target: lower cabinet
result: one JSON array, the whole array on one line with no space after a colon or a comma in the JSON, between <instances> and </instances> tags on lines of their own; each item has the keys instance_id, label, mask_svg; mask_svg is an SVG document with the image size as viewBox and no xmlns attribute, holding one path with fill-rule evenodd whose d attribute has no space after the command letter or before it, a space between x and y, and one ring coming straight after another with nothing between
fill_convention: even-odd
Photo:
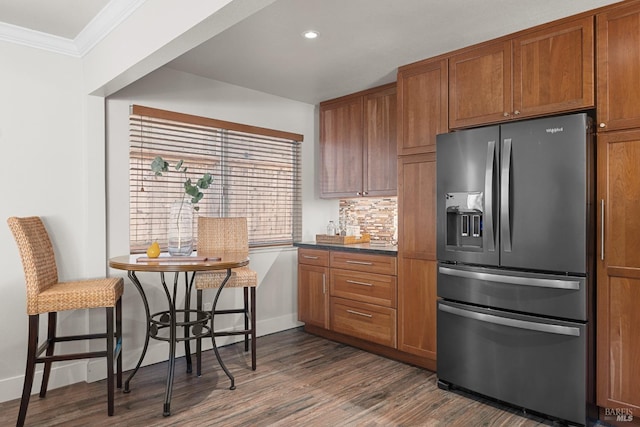
<instances>
[{"instance_id":1,"label":"lower cabinet","mask_svg":"<svg viewBox=\"0 0 640 427\"><path fill-rule=\"evenodd\" d=\"M331 297L331 326L333 331L359 338L390 347L396 348L396 309L335 297Z\"/></svg>"},{"instance_id":2,"label":"lower cabinet","mask_svg":"<svg viewBox=\"0 0 640 427\"><path fill-rule=\"evenodd\" d=\"M398 325L398 349L410 353L429 359L435 366L436 359L436 325L437 309L436 305L437 295L436 283L437 277L437 261L405 258L399 258L399 276L403 284L398 296Z\"/></svg>"},{"instance_id":3,"label":"lower cabinet","mask_svg":"<svg viewBox=\"0 0 640 427\"><path fill-rule=\"evenodd\" d=\"M413 291L407 293L398 289L398 258L394 255L337 250L313 249L301 246L298 250L298 319L305 323L305 331L367 350L394 359L435 370L435 344L430 341L434 337L430 334L425 335L419 332L426 329L417 323L435 322L432 315L435 308L417 306L431 300L432 294L419 295ZM425 313L425 316L399 318L398 307L402 303L405 308L404 313ZM419 296L414 302L409 295ZM423 281L420 277L406 278ZM399 302L399 294L405 299ZM400 347L400 335L404 344ZM425 271L421 267L416 271Z\"/></svg>"},{"instance_id":4,"label":"lower cabinet","mask_svg":"<svg viewBox=\"0 0 640 427\"><path fill-rule=\"evenodd\" d=\"M397 282L397 265L395 256L373 254L298 248L298 319L307 324L396 349L397 328L396 324Z\"/></svg>"},{"instance_id":5,"label":"lower cabinet","mask_svg":"<svg viewBox=\"0 0 640 427\"><path fill-rule=\"evenodd\" d=\"M329 294L328 290L329 282L329 259L328 252L323 250L313 250L300 248L298 254L298 319L303 322L323 328L329 328Z\"/></svg>"}]
</instances>

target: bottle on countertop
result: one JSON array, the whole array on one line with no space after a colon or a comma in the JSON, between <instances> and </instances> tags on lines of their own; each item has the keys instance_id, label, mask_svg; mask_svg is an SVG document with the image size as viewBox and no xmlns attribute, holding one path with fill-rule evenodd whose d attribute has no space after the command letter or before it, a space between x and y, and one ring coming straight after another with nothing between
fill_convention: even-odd
<instances>
[{"instance_id":1,"label":"bottle on countertop","mask_svg":"<svg viewBox=\"0 0 640 427\"><path fill-rule=\"evenodd\" d=\"M328 225L327 228L327 235L336 235L336 227L334 221L330 220Z\"/></svg>"}]
</instances>

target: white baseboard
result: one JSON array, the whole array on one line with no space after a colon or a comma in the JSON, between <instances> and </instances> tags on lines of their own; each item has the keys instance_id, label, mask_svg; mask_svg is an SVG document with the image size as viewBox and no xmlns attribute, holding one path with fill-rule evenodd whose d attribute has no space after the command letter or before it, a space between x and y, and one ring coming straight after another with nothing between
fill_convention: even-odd
<instances>
[{"instance_id":1,"label":"white baseboard","mask_svg":"<svg viewBox=\"0 0 640 427\"><path fill-rule=\"evenodd\" d=\"M68 362L60 362L52 365L51 373L47 390L50 390L86 380L89 360L80 360L72 363ZM21 397L24 380L24 375L8 378L0 381L0 403ZM41 364L37 366L32 388L32 395L39 393L42 380L43 366ZM104 370L106 378L106 366Z\"/></svg>"},{"instance_id":2,"label":"white baseboard","mask_svg":"<svg viewBox=\"0 0 640 427\"><path fill-rule=\"evenodd\" d=\"M106 378L106 361L102 359L93 359L64 364L53 364L49 384L48 391L61 387L83 381L92 382ZM293 328L303 325L297 319L297 314L293 313L288 315L257 321L257 336L263 336ZM0 380L0 403L21 397L24 379L24 375ZM166 361L168 357L168 344L151 339L142 366ZM123 354L123 370L133 369L142 351L142 347L130 349L126 348L126 342ZM42 378L42 364L37 367L31 394L38 394ZM219 347L243 340L243 336L230 336L228 337L221 337L216 341ZM184 356L184 346L180 342L176 349L176 357ZM211 340L203 340L203 350L208 350L212 348ZM195 353L195 341L191 346L191 351Z\"/></svg>"}]
</instances>

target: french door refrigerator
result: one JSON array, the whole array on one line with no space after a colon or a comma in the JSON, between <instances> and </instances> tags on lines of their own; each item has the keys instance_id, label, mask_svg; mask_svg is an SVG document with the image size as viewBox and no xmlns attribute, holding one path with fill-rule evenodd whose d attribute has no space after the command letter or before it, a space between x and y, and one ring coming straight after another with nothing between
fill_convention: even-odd
<instances>
[{"instance_id":1,"label":"french door refrigerator","mask_svg":"<svg viewBox=\"0 0 640 427\"><path fill-rule=\"evenodd\" d=\"M441 388L462 388L551 418L586 425L594 407L593 358L593 252L594 151L591 118L585 113L510 123L437 135L437 251L438 261L437 374Z\"/></svg>"}]
</instances>

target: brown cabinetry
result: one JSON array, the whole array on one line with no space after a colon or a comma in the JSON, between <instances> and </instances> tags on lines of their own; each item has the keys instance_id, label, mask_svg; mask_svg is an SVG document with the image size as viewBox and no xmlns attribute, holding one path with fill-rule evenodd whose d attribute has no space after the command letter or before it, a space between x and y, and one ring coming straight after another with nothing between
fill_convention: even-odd
<instances>
[{"instance_id":1,"label":"brown cabinetry","mask_svg":"<svg viewBox=\"0 0 640 427\"><path fill-rule=\"evenodd\" d=\"M434 152L429 154L403 157L399 158L398 231L398 247L399 255L405 258L436 260L436 156Z\"/></svg>"},{"instance_id":2,"label":"brown cabinetry","mask_svg":"<svg viewBox=\"0 0 640 427\"><path fill-rule=\"evenodd\" d=\"M328 198L370 196L392 196L396 194L396 117L397 111L395 83L333 100L322 102L320 106L320 167L321 197Z\"/></svg>"},{"instance_id":3,"label":"brown cabinetry","mask_svg":"<svg viewBox=\"0 0 640 427\"><path fill-rule=\"evenodd\" d=\"M392 348L396 348L397 326L396 308L397 304L397 265L395 256L334 250L319 250L300 248L298 254L299 264L298 269L299 319L307 324L372 343Z\"/></svg>"},{"instance_id":4,"label":"brown cabinetry","mask_svg":"<svg viewBox=\"0 0 640 427\"><path fill-rule=\"evenodd\" d=\"M422 61L404 66L399 68L397 78L398 102L398 155L408 155L435 151L436 139L436 134L448 132L448 72L446 59L435 59Z\"/></svg>"},{"instance_id":5,"label":"brown cabinetry","mask_svg":"<svg viewBox=\"0 0 640 427\"><path fill-rule=\"evenodd\" d=\"M529 32L512 40L513 68L513 114L519 111L521 116L536 116L595 107L594 70L594 20L592 15L587 17Z\"/></svg>"},{"instance_id":6,"label":"brown cabinetry","mask_svg":"<svg viewBox=\"0 0 640 427\"><path fill-rule=\"evenodd\" d=\"M380 344L390 347L396 348L396 281L397 269L396 258L391 256L337 251L330 251L331 283L331 294L330 326L333 331Z\"/></svg>"},{"instance_id":7,"label":"brown cabinetry","mask_svg":"<svg viewBox=\"0 0 640 427\"><path fill-rule=\"evenodd\" d=\"M435 369L436 353L436 272L437 265L436 250L436 162L435 153L402 157L399 160L398 213L399 236L398 257L398 278L399 282L398 297L398 349L431 360L431 369Z\"/></svg>"},{"instance_id":8,"label":"brown cabinetry","mask_svg":"<svg viewBox=\"0 0 640 427\"><path fill-rule=\"evenodd\" d=\"M450 106L448 96L448 60L444 58L435 58L400 67L398 71L398 121L399 125L398 160L398 350L416 356L422 365L435 371L436 365L436 222L435 212L436 198L436 135L448 132L448 113Z\"/></svg>"},{"instance_id":9,"label":"brown cabinetry","mask_svg":"<svg viewBox=\"0 0 640 427\"><path fill-rule=\"evenodd\" d=\"M604 411L629 410L635 417L640 411L640 313L638 306L640 299L640 223L636 218L640 209L640 175L637 170L640 163L640 62L640 2L633 1L610 7L596 15L597 59L598 176L597 181L598 205L597 313L597 403Z\"/></svg>"},{"instance_id":10,"label":"brown cabinetry","mask_svg":"<svg viewBox=\"0 0 640 427\"><path fill-rule=\"evenodd\" d=\"M396 310L391 308L335 297L331 297L331 325L333 331L369 341L390 347L396 348Z\"/></svg>"},{"instance_id":11,"label":"brown cabinetry","mask_svg":"<svg viewBox=\"0 0 640 427\"><path fill-rule=\"evenodd\" d=\"M507 42L499 42L481 46L449 57L449 127L458 128L501 121L508 117L512 109L511 68L511 44Z\"/></svg>"},{"instance_id":12,"label":"brown cabinetry","mask_svg":"<svg viewBox=\"0 0 640 427\"><path fill-rule=\"evenodd\" d=\"M327 251L300 248L298 251L298 319L303 322L324 328L329 327L329 256Z\"/></svg>"},{"instance_id":13,"label":"brown cabinetry","mask_svg":"<svg viewBox=\"0 0 640 427\"><path fill-rule=\"evenodd\" d=\"M597 111L598 125L601 131L610 131L623 129L640 128L640 2L624 2L625 6L611 8L596 16L597 30L597 70L598 96Z\"/></svg>"},{"instance_id":14,"label":"brown cabinetry","mask_svg":"<svg viewBox=\"0 0 640 427\"><path fill-rule=\"evenodd\" d=\"M513 38L505 39L465 50L449 57L449 127L462 128L503 121L512 118L532 117L594 107L594 43L593 16L587 16L580 19L558 23L524 32Z\"/></svg>"},{"instance_id":15,"label":"brown cabinetry","mask_svg":"<svg viewBox=\"0 0 640 427\"><path fill-rule=\"evenodd\" d=\"M398 349L422 357L431 361L431 369L435 371L435 363L437 359L436 344L436 335L437 261L407 258L400 258L399 279L403 285L399 291L398 317L399 327Z\"/></svg>"},{"instance_id":16,"label":"brown cabinetry","mask_svg":"<svg viewBox=\"0 0 640 427\"><path fill-rule=\"evenodd\" d=\"M640 413L640 312L638 308L640 301L640 223L637 216L640 211L640 175L637 170L640 163L640 128L631 131L603 132L598 135L598 192L599 206L597 278L597 405L606 408L629 408L635 415Z\"/></svg>"},{"instance_id":17,"label":"brown cabinetry","mask_svg":"<svg viewBox=\"0 0 640 427\"><path fill-rule=\"evenodd\" d=\"M395 196L397 191L397 167L396 163L397 141L397 107L396 84L384 88L364 95L364 144L363 179L362 196Z\"/></svg>"}]
</instances>

